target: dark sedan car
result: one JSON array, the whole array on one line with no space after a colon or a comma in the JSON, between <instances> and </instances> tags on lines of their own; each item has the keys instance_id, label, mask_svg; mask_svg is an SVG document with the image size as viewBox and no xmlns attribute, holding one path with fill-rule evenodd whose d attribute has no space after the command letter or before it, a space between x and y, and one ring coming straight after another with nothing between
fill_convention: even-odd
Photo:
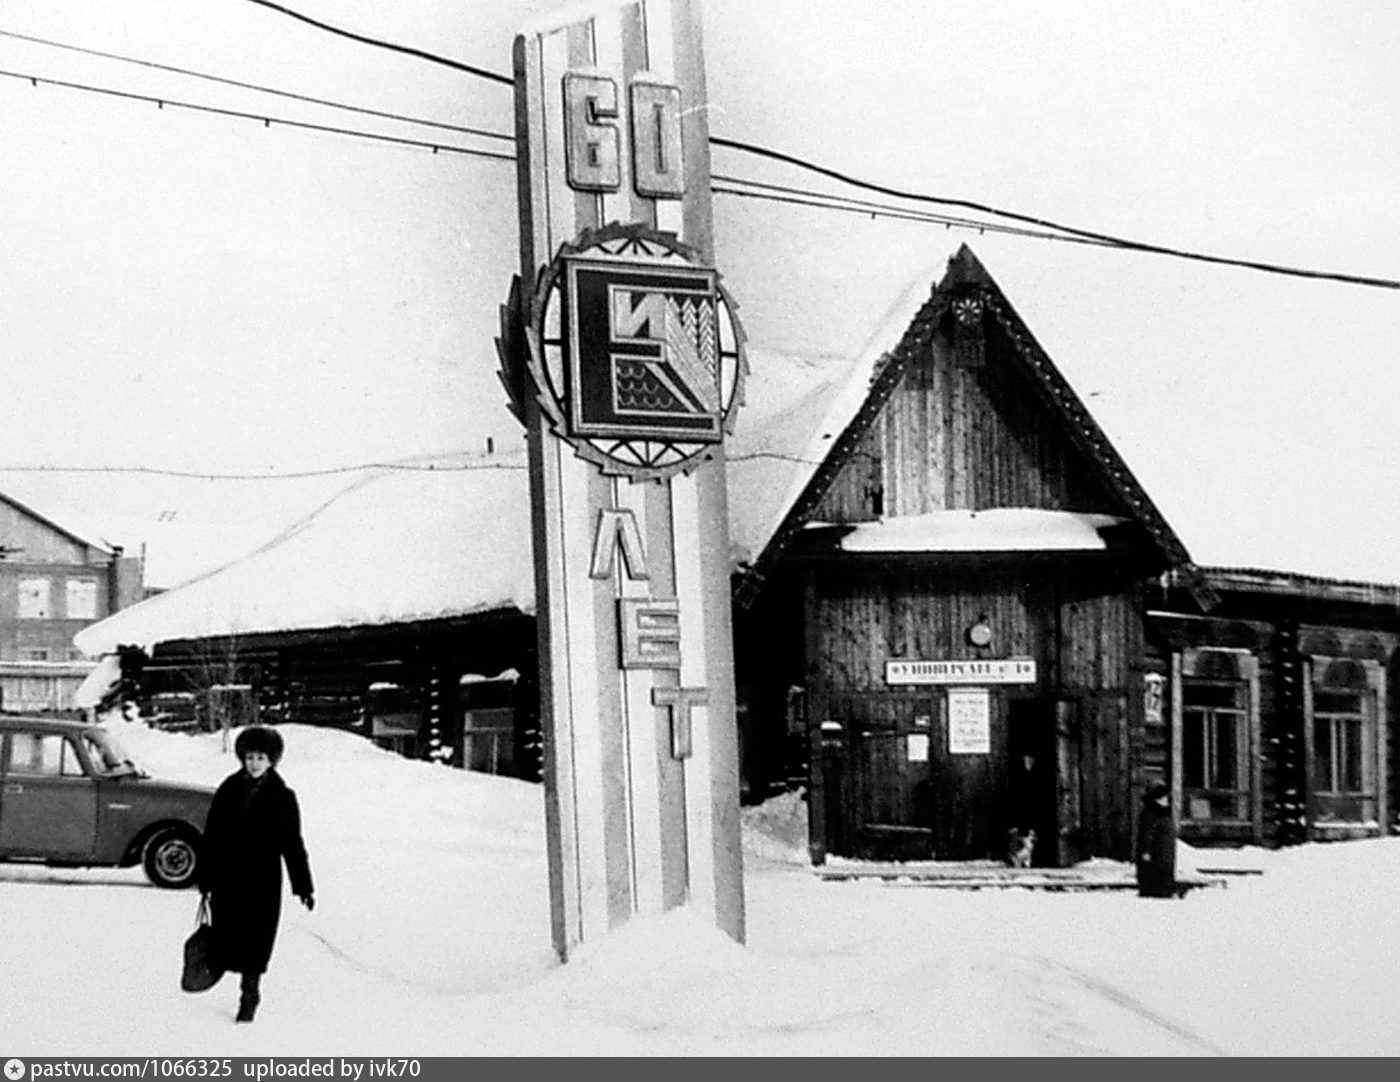
<instances>
[{"instance_id":1,"label":"dark sedan car","mask_svg":"<svg viewBox=\"0 0 1400 1082\"><path fill-rule=\"evenodd\" d=\"M176 889L194 883L199 841L214 790L210 787L155 779L136 766L107 728L75 722L21 717L0 717L0 860L36 862L68 866L141 866L155 885Z\"/></svg>"}]
</instances>

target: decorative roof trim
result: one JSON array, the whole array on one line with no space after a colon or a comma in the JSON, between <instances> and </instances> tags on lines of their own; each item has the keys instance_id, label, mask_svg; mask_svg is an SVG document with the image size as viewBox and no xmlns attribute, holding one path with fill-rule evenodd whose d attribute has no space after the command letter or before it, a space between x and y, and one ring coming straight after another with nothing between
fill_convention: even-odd
<instances>
[{"instance_id":1,"label":"decorative roof trim","mask_svg":"<svg viewBox=\"0 0 1400 1082\"><path fill-rule=\"evenodd\" d=\"M758 558L735 585L734 602L745 609L756 599L769 572L787 550L826 495L855 450L871 429L920 350L931 347L934 330L948 308L951 299L935 290L913 319L896 347L879 361L872 375L870 389L860 409L832 445Z\"/></svg>"},{"instance_id":2,"label":"decorative roof trim","mask_svg":"<svg viewBox=\"0 0 1400 1082\"><path fill-rule=\"evenodd\" d=\"M765 578L829 490L856 447L865 438L919 351L930 348L936 329L955 301L976 297L982 301L982 315L990 314L1013 347L1013 353L1040 391L1045 404L1061 418L1070 440L1098 468L1102 480L1141 524L1203 611L1211 611L1219 602L1219 596L1191 560L1187 550L1078 397L971 249L965 243L949 262L949 269L912 321L896 347L877 365L865 402L834 443L752 568L735 584L735 601L747 608L760 592Z\"/></svg>"},{"instance_id":3,"label":"decorative roof trim","mask_svg":"<svg viewBox=\"0 0 1400 1082\"><path fill-rule=\"evenodd\" d=\"M964 247L955 258L969 260L979 275L985 278L984 290L987 309L1042 393L1042 400L1064 421L1064 428L1074 445L1098 468L1101 479L1148 532L1170 566L1181 574L1183 583L1205 612L1217 606L1220 599L1190 557L1186 548L1078 396L1007 299L969 249Z\"/></svg>"}]
</instances>

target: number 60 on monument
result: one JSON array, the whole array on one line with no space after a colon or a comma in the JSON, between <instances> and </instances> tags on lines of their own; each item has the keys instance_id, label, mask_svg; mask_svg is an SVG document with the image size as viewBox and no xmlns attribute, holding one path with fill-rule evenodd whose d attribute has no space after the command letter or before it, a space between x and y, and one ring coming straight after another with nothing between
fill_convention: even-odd
<instances>
[{"instance_id":1,"label":"number 60 on monument","mask_svg":"<svg viewBox=\"0 0 1400 1082\"><path fill-rule=\"evenodd\" d=\"M581 191L616 192L622 185L621 134L618 84L607 76L569 72L563 76L564 123L568 186ZM629 81L626 131L629 137L632 186L638 196L655 199L681 199L685 194L681 132L681 93L677 87L639 77Z\"/></svg>"}]
</instances>

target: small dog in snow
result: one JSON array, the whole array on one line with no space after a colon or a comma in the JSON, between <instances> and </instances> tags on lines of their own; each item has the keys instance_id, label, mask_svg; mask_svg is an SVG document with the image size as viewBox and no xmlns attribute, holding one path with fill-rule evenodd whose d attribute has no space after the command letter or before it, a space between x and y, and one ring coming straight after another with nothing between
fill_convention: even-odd
<instances>
[{"instance_id":1,"label":"small dog in snow","mask_svg":"<svg viewBox=\"0 0 1400 1082\"><path fill-rule=\"evenodd\" d=\"M1037 836L1033 828L1023 833L1016 828L1012 828L1008 834L1007 863L1014 868L1030 868Z\"/></svg>"}]
</instances>

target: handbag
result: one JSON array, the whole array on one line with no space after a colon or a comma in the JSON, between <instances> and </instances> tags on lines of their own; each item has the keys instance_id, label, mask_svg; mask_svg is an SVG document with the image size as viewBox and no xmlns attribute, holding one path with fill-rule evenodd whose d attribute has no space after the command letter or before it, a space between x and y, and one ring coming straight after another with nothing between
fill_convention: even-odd
<instances>
[{"instance_id":1,"label":"handbag","mask_svg":"<svg viewBox=\"0 0 1400 1082\"><path fill-rule=\"evenodd\" d=\"M214 986L223 975L224 970L217 960L214 948L214 937L208 895L202 895L199 905L195 930L185 940L183 954L183 966L180 984L183 991L190 992L201 992Z\"/></svg>"}]
</instances>

